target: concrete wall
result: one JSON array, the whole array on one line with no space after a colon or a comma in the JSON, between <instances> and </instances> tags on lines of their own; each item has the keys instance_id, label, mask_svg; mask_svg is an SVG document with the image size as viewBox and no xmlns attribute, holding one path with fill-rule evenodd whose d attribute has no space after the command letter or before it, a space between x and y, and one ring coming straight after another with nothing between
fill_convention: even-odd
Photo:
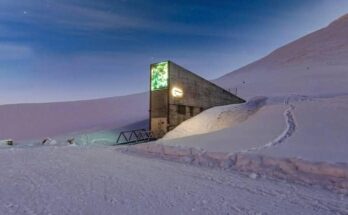
<instances>
[{"instance_id":1,"label":"concrete wall","mask_svg":"<svg viewBox=\"0 0 348 215\"><path fill-rule=\"evenodd\" d=\"M167 117L168 115L168 89L164 89L162 90L152 91L150 95L151 96L150 100L151 108L150 106L151 114L151 118L163 117Z\"/></svg>"},{"instance_id":2,"label":"concrete wall","mask_svg":"<svg viewBox=\"0 0 348 215\"><path fill-rule=\"evenodd\" d=\"M152 91L150 94L150 126L151 130L156 138L161 137L168 131L168 111L169 113L168 106L168 89L164 89L162 90Z\"/></svg>"},{"instance_id":3,"label":"concrete wall","mask_svg":"<svg viewBox=\"0 0 348 215\"><path fill-rule=\"evenodd\" d=\"M174 128L182 122L198 114L204 110L212 107L236 103L241 103L246 101L232 94L220 87L212 83L176 64L172 62L169 62L169 84L167 89L151 92L150 101L150 123L151 129L154 133L156 138L160 138L168 131ZM183 92L183 96L179 98L172 97L171 91L174 87L180 88Z\"/></svg>"},{"instance_id":4,"label":"concrete wall","mask_svg":"<svg viewBox=\"0 0 348 215\"><path fill-rule=\"evenodd\" d=\"M183 90L183 97L179 98L176 98L169 94L169 130L173 129L182 122L196 115L202 111L211 107L224 105L236 103L241 103L246 101L232 94L220 87L212 83L176 64L170 61L169 66L169 92L174 86ZM185 109L185 113L181 112L184 107ZM178 110L181 108L181 111Z\"/></svg>"}]
</instances>

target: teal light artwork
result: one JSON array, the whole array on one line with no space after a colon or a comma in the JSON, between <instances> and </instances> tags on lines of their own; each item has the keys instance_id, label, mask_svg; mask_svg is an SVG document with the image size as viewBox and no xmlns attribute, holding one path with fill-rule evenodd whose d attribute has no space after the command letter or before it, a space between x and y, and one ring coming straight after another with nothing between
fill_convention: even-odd
<instances>
[{"instance_id":1,"label":"teal light artwork","mask_svg":"<svg viewBox=\"0 0 348 215\"><path fill-rule=\"evenodd\" d=\"M168 87L168 76L169 78L168 71L168 62L160 62L162 63L154 64L151 68L151 91L159 90L164 89Z\"/></svg>"}]
</instances>

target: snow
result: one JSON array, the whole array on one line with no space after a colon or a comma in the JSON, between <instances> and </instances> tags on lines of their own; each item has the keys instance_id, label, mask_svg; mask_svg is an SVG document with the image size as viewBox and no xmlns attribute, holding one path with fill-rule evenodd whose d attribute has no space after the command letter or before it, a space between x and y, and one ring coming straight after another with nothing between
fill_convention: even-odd
<instances>
[{"instance_id":1,"label":"snow","mask_svg":"<svg viewBox=\"0 0 348 215\"><path fill-rule=\"evenodd\" d=\"M215 83L224 87L232 89L238 88L238 95L245 98L249 98L260 95L263 96L282 96L291 94L308 95L320 95L344 93L348 93L348 74L347 70L348 64L348 23L348 17L345 16L337 20L327 27L299 39L276 50L266 57L217 79Z\"/></svg>"},{"instance_id":2,"label":"snow","mask_svg":"<svg viewBox=\"0 0 348 215\"><path fill-rule=\"evenodd\" d=\"M347 137L348 125L348 96L341 96L329 99L319 99L309 102L303 102L294 105L295 109L293 111L294 116L296 119L296 131L291 136L291 137L278 146L265 149L258 151L259 154L265 154L280 157L297 157L315 161L342 162L348 163L347 149L348 147Z\"/></svg>"},{"instance_id":3,"label":"snow","mask_svg":"<svg viewBox=\"0 0 348 215\"><path fill-rule=\"evenodd\" d=\"M224 152L236 152L245 150L263 145L273 138L278 134L282 132L284 125L284 120L282 114L285 109L282 105L274 105L266 108L262 108L251 116L247 120L237 124L237 122L234 127L225 128L217 131L211 132L207 132L201 135L191 135L188 131L192 130L191 122L196 125L195 121L201 121L200 118L207 118L210 114L203 113L183 123L171 132L169 132L162 140L156 141L162 144L171 145L192 147L201 148L209 151ZM231 117L231 121L241 115L248 113L247 109L243 109L242 107L249 107L249 104L233 105L223 107L218 107L214 110L227 110L230 116L235 113L236 117ZM220 120L225 121L229 121L228 119L218 118L218 113L205 121L211 123L218 124ZM264 126L264 121L267 121L268 126ZM171 137L170 139L166 137Z\"/></svg>"},{"instance_id":4,"label":"snow","mask_svg":"<svg viewBox=\"0 0 348 215\"><path fill-rule=\"evenodd\" d=\"M296 157L314 161L339 162L348 162L348 158L346 150L348 146L346 132L348 129L348 96L337 96L326 98L295 96L281 98L277 97L268 99L266 104L256 111L250 111L250 103L217 107L211 111L207 111L183 123L169 133L162 139L156 142L161 144L185 147L193 147L207 151L236 153L241 152L245 152L263 154L278 157ZM207 130L210 124L214 125L223 124L231 121L236 123L228 123L233 126L225 128L221 126L219 131L213 126L211 131ZM204 134L197 135L194 131L200 129L199 124L203 127ZM249 114L243 121L235 120L245 113ZM204 120L208 125L200 123Z\"/></svg>"},{"instance_id":5,"label":"snow","mask_svg":"<svg viewBox=\"0 0 348 215\"><path fill-rule=\"evenodd\" d=\"M0 105L0 139L14 139L16 143L21 140L37 140L42 141L44 138L65 135L68 133L92 133L96 131L115 129L121 129L138 126L148 118L148 97L146 92L141 94L94 100L40 104L26 104Z\"/></svg>"},{"instance_id":6,"label":"snow","mask_svg":"<svg viewBox=\"0 0 348 215\"><path fill-rule=\"evenodd\" d=\"M340 195L318 188L309 187L265 178L250 178L235 172L229 172L160 160L128 155L117 151L112 147L62 147L47 146L27 149L16 148L0 150L0 185L0 214L166 214L311 214L344 214L348 213L347 196Z\"/></svg>"},{"instance_id":7,"label":"snow","mask_svg":"<svg viewBox=\"0 0 348 215\"><path fill-rule=\"evenodd\" d=\"M162 139L165 140L191 135L195 135L213 132L225 128L230 128L246 120L251 115L264 105L266 101L266 97L257 97L252 99L246 103L235 105L230 105L211 108L198 116L190 119L182 123L178 128L167 134Z\"/></svg>"},{"instance_id":8,"label":"snow","mask_svg":"<svg viewBox=\"0 0 348 215\"><path fill-rule=\"evenodd\" d=\"M247 153L235 153L231 154L227 152L215 152L203 150L198 150L194 148L171 146L155 143L145 143L121 149L123 152L149 156L204 167L217 168L226 171L236 171L250 173L255 173L261 175L279 179L285 179L289 182L320 186L338 193L348 194L348 163L336 163L332 164L325 162L318 162L308 161L297 158L276 158L276 157Z\"/></svg>"}]
</instances>

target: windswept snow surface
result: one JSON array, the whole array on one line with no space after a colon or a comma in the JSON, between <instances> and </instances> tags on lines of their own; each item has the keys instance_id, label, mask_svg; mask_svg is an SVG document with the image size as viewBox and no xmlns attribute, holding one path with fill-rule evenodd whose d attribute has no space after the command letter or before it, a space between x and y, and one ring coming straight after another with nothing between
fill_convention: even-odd
<instances>
[{"instance_id":1,"label":"windswept snow surface","mask_svg":"<svg viewBox=\"0 0 348 215\"><path fill-rule=\"evenodd\" d=\"M83 133L82 131L91 131L115 129L130 126L148 119L148 93L141 93L141 94L94 100L40 104L26 104L4 105L0 106L0 139L6 139L11 138L15 140L41 139L43 138L57 136L68 133L76 132Z\"/></svg>"},{"instance_id":2,"label":"windswept snow surface","mask_svg":"<svg viewBox=\"0 0 348 215\"><path fill-rule=\"evenodd\" d=\"M70 214L166 214L299 214L348 214L347 196L339 195L322 189L292 184L282 181L278 181L261 178L254 174L248 178L237 173L197 167L178 163L129 155L118 152L112 147L75 147L71 146L61 147L46 146L28 149L13 148L0 150L0 203L0 214L51 214L55 215Z\"/></svg>"}]
</instances>

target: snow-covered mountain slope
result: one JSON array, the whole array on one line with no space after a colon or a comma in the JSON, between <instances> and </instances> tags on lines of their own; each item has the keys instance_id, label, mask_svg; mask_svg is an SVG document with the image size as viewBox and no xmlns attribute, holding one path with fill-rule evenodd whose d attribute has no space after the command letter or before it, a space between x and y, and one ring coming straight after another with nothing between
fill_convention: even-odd
<instances>
[{"instance_id":1,"label":"snow-covered mountain slope","mask_svg":"<svg viewBox=\"0 0 348 215\"><path fill-rule=\"evenodd\" d=\"M219 78L214 82L233 91L237 90L239 96L250 98L254 96L270 96L291 94L314 95L348 93L348 15L345 15L324 28L301 38L276 50L269 55L253 63Z\"/></svg>"},{"instance_id":2,"label":"snow-covered mountain slope","mask_svg":"<svg viewBox=\"0 0 348 215\"><path fill-rule=\"evenodd\" d=\"M141 94L94 100L67 102L40 104L24 104L4 105L0 106L0 139L9 138L17 140L33 139L59 135L76 131L91 130L114 129L124 127L142 121L147 120L148 116L148 96L146 92Z\"/></svg>"}]
</instances>

